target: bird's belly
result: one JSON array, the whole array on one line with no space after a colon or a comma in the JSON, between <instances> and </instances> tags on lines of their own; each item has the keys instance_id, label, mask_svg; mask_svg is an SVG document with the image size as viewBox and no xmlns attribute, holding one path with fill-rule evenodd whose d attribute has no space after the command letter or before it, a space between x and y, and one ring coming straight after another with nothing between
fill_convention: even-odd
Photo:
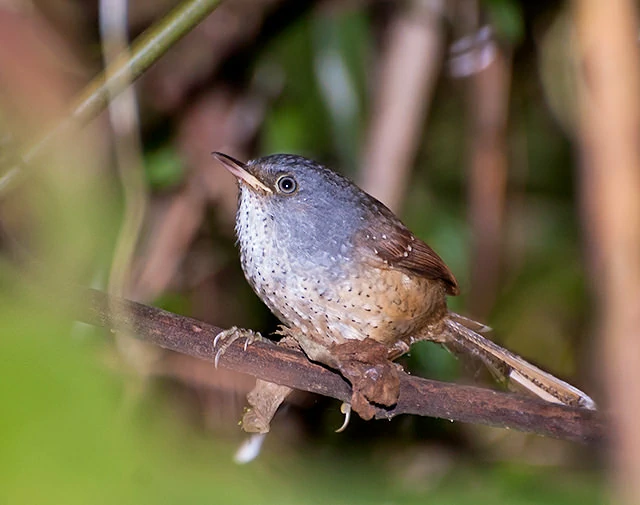
<instances>
[{"instance_id":1,"label":"bird's belly","mask_svg":"<svg viewBox=\"0 0 640 505\"><path fill-rule=\"evenodd\" d=\"M281 320L302 338L306 338L326 348L350 339L364 339L368 337L389 345L418 333L446 309L443 305L444 296L434 281L422 277L410 276L398 270L381 270L374 268L360 268L361 271L329 275L324 268L310 268L295 272L287 270L287 262L276 261L272 264L254 265L249 269L245 264L245 273L251 285L265 303Z\"/></svg>"}]
</instances>

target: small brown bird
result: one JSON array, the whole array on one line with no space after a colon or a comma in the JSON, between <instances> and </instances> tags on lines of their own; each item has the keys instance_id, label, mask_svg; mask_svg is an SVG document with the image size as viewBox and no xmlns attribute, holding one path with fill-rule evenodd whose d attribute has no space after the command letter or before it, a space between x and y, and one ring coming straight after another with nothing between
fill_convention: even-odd
<instances>
[{"instance_id":1,"label":"small brown bird","mask_svg":"<svg viewBox=\"0 0 640 505\"><path fill-rule=\"evenodd\" d=\"M222 153L213 153L239 181L240 192L236 226L243 270L251 287L284 325L284 334L301 348L310 359L338 370L353 386L352 406L363 418L370 418L374 412L371 404L394 405L398 396L398 366L391 361L406 352L415 341L426 340L440 343L455 351L468 353L479 358L494 372L509 382L551 402L594 409L596 403L580 390L540 369L482 336L482 325L447 310L446 296L459 294L457 280L442 259L424 242L416 237L388 208L344 177L313 161L299 156L281 154L264 157L244 163Z\"/></svg>"}]
</instances>

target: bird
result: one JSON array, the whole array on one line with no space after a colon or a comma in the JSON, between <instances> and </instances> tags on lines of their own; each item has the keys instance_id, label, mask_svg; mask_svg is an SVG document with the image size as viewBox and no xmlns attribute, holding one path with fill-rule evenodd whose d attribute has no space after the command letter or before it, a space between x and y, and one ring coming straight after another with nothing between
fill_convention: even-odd
<instances>
[{"instance_id":1,"label":"bird","mask_svg":"<svg viewBox=\"0 0 640 505\"><path fill-rule=\"evenodd\" d=\"M238 181L239 193L235 227L243 272L252 289L283 324L281 332L291 344L298 346L309 359L339 371L352 385L351 407L365 420L373 417L374 405L391 406L397 402L399 391L398 366L394 360L409 351L414 342L427 340L441 344L450 350L479 358L494 373L516 389L522 389L547 401L594 410L595 402L582 391L534 365L485 337L486 326L449 310L446 297L460 294L459 285L451 270L433 249L409 230L393 212L346 177L308 158L291 154L275 154L243 162L219 151L213 154Z\"/></svg>"}]
</instances>

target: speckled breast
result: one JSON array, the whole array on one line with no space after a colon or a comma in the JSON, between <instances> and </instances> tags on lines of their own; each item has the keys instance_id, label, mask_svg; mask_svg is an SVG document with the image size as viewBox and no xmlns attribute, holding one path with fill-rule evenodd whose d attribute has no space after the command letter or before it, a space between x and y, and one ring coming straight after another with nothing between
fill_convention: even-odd
<instances>
[{"instance_id":1,"label":"speckled breast","mask_svg":"<svg viewBox=\"0 0 640 505\"><path fill-rule=\"evenodd\" d=\"M362 339L369 337L384 343L392 343L422 330L434 310L433 297L428 296L428 285L434 282L424 278L410 276L399 270L382 270L352 259L356 253L347 239L341 246L311 255L297 252L290 231L276 223L270 213L252 201L254 197L250 191L244 191L240 198L236 227L240 247L242 268L249 283L261 299L284 324L297 329L309 338L320 341L325 345L343 342L347 339Z\"/></svg>"}]
</instances>

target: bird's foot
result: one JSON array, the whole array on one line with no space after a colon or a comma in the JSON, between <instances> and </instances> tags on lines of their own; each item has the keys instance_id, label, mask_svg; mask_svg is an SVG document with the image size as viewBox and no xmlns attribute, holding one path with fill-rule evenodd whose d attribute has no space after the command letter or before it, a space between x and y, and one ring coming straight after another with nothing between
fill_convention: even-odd
<instances>
[{"instance_id":1,"label":"bird's foot","mask_svg":"<svg viewBox=\"0 0 640 505\"><path fill-rule=\"evenodd\" d=\"M400 382L399 375L400 367L388 360L388 347L369 338L359 341L348 341L331 348L331 355L338 365L337 367L341 373L352 385L352 394L350 405L364 420L372 419L377 411L375 405L389 407L397 403Z\"/></svg>"},{"instance_id":2,"label":"bird's foot","mask_svg":"<svg viewBox=\"0 0 640 505\"><path fill-rule=\"evenodd\" d=\"M258 332L248 329L244 329L233 327L217 334L214 340L213 344L217 351L214 360L214 366L218 369L219 359L237 339L245 338L244 348L245 352L249 345L257 341L269 341Z\"/></svg>"}]
</instances>

